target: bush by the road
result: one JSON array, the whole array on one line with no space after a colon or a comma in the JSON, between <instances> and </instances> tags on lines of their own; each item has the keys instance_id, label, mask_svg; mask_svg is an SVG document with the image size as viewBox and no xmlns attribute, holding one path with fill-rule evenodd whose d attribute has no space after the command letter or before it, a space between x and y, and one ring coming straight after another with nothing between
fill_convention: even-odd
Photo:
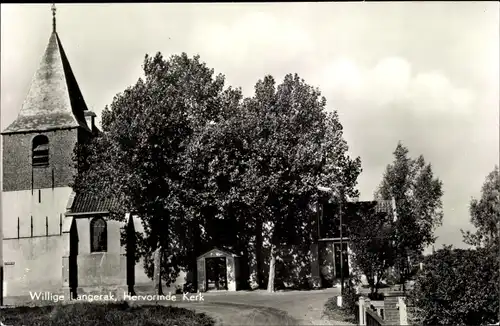
<instances>
[{"instance_id":1,"label":"bush by the road","mask_svg":"<svg viewBox=\"0 0 500 326\"><path fill-rule=\"evenodd\" d=\"M498 319L499 301L499 292L498 285L500 281L499 275L498 254L490 250L483 249L471 250L444 248L427 257L424 270L417 277L414 289L410 292L408 303L413 311L412 315L417 323L425 325L484 325L496 323Z\"/></svg>"},{"instance_id":2,"label":"bush by the road","mask_svg":"<svg viewBox=\"0 0 500 326\"><path fill-rule=\"evenodd\" d=\"M331 319L345 321L343 322L355 323L357 313L358 313L357 309L356 304L359 300L360 294L356 290L353 284L349 282L344 290L344 294L342 300L342 307L337 307L337 296L331 298L325 303L324 310L324 315L328 316Z\"/></svg>"},{"instance_id":3,"label":"bush by the road","mask_svg":"<svg viewBox=\"0 0 500 326\"><path fill-rule=\"evenodd\" d=\"M215 325L215 321L207 315L197 313L187 309L169 306L139 306L131 307L125 302L122 303L108 304L96 303L81 303L61 305L37 307L19 307L2 309L0 319L5 325L56 326L54 325L77 326L83 325L130 326L134 325L149 326L211 326Z\"/></svg>"}]
</instances>

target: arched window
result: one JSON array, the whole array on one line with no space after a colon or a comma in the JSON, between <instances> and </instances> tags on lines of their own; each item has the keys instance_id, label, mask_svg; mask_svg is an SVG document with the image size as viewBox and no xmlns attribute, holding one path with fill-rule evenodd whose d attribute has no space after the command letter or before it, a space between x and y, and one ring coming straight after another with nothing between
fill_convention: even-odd
<instances>
[{"instance_id":1,"label":"arched window","mask_svg":"<svg viewBox=\"0 0 500 326\"><path fill-rule=\"evenodd\" d=\"M95 218L91 220L90 226L91 246L91 252L103 252L107 251L107 225L105 219L98 217L100 218Z\"/></svg>"},{"instance_id":2,"label":"arched window","mask_svg":"<svg viewBox=\"0 0 500 326\"><path fill-rule=\"evenodd\" d=\"M33 139L32 146L32 165L38 167L43 167L49 165L49 141L47 137L43 135L38 135Z\"/></svg>"}]
</instances>

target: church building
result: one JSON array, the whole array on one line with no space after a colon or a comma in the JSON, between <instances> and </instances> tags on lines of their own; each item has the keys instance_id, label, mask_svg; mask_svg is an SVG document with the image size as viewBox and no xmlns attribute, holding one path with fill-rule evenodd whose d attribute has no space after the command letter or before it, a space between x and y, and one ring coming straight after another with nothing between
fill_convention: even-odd
<instances>
[{"instance_id":1,"label":"church building","mask_svg":"<svg viewBox=\"0 0 500 326\"><path fill-rule=\"evenodd\" d=\"M127 239L126 244L121 245L121 232L124 227L132 231L142 232L142 225L136 217L127 216L124 223L107 218L114 207L113 200L96 200L88 193L74 193L71 185L76 174L75 145L86 142L100 132L95 123L96 114L89 110L78 85L56 29L55 7L53 9L53 29L38 69L33 78L29 91L16 119L2 132L3 150L2 156L3 172L2 202L0 224L0 281L4 297L29 297L31 292L47 292L64 295L68 298L79 294L115 292L119 296L126 292L133 292L135 286L153 284L145 273L142 260L136 263L134 257L135 248L133 239ZM310 276L315 286L332 286L352 272L348 237L341 231L343 227L335 214L339 209L325 205L325 214L318 215L311 232L313 239ZM237 290L235 279L238 259L237 255L209 247L197 260L198 271L197 278L198 290L204 291L209 289L212 282L217 289L219 274L211 272L210 261L221 258L226 260L221 266L226 279L221 286L227 290ZM388 212L391 208L378 202L381 211ZM182 274L178 279L179 284L183 282Z\"/></svg>"},{"instance_id":2,"label":"church building","mask_svg":"<svg viewBox=\"0 0 500 326\"><path fill-rule=\"evenodd\" d=\"M76 173L74 154L75 145L86 141L99 132L95 124L96 114L88 110L56 29L55 7L53 7L53 29L38 69L34 76L28 93L16 119L2 132L3 144L3 167L2 212L0 225L0 266L3 259L3 296L28 296L30 292L43 291L72 295L95 291L112 290L122 292L133 287L136 280L149 283L141 261L136 265L133 259L128 259L125 248L120 243L121 227L141 227L133 218L124 223L106 219L113 202L108 200L99 202L90 199L89 194L74 194L70 186Z\"/></svg>"}]
</instances>

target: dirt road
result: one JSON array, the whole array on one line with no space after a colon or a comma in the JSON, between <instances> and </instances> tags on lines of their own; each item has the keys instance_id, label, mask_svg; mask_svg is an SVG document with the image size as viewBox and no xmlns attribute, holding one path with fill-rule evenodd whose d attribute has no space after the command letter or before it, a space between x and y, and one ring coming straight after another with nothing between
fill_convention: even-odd
<instances>
[{"instance_id":1,"label":"dirt road","mask_svg":"<svg viewBox=\"0 0 500 326\"><path fill-rule=\"evenodd\" d=\"M241 325L250 326L265 325L269 326L286 325L350 325L339 321L328 321L322 318L324 305L329 298L337 294L338 290L334 289L325 289L327 290L309 291L297 291L270 293L262 291L215 292L203 294L205 300L197 302L176 302L175 305L205 313L215 318L219 323L219 325Z\"/></svg>"}]
</instances>

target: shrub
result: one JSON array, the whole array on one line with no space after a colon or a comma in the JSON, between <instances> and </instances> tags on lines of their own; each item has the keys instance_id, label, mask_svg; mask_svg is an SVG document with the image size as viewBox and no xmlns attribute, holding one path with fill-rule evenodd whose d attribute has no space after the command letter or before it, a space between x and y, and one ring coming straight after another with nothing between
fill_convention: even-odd
<instances>
[{"instance_id":1,"label":"shrub","mask_svg":"<svg viewBox=\"0 0 500 326\"><path fill-rule=\"evenodd\" d=\"M324 306L324 314L330 318L334 320L339 320L350 323L355 323L357 318L358 311L356 303L358 302L361 295L357 293L354 283L349 282L347 286L344 289L343 302L342 307L339 308L337 305L337 296L328 299Z\"/></svg>"},{"instance_id":2,"label":"shrub","mask_svg":"<svg viewBox=\"0 0 500 326\"><path fill-rule=\"evenodd\" d=\"M194 293L198 292L196 290L196 284L190 281L188 281L183 285L182 292Z\"/></svg>"},{"instance_id":3,"label":"shrub","mask_svg":"<svg viewBox=\"0 0 500 326\"><path fill-rule=\"evenodd\" d=\"M131 326L135 325L160 326L214 326L216 321L204 314L199 314L187 309L169 306L139 306L131 307L125 302L122 303L87 303L61 304L53 306L39 307L22 307L2 309L2 315L0 319L4 324L11 325L54 326L59 325L78 326L82 325Z\"/></svg>"},{"instance_id":4,"label":"shrub","mask_svg":"<svg viewBox=\"0 0 500 326\"><path fill-rule=\"evenodd\" d=\"M472 250L454 249L449 247L440 250L426 258L425 269L418 274L413 290L409 291L408 304L414 311L411 316L417 323L427 325L447 324L460 325L481 325L492 324L498 321L499 297L498 289L499 277L498 256L494 252L483 249Z\"/></svg>"},{"instance_id":5,"label":"shrub","mask_svg":"<svg viewBox=\"0 0 500 326\"><path fill-rule=\"evenodd\" d=\"M353 325L356 321L356 315L348 313L348 310L341 308L337 306L337 296L328 299L324 306L323 313L328 319L338 321L346 322Z\"/></svg>"},{"instance_id":6,"label":"shrub","mask_svg":"<svg viewBox=\"0 0 500 326\"><path fill-rule=\"evenodd\" d=\"M400 280L399 276L394 268L389 268L386 274L386 283L389 287L397 284L401 281Z\"/></svg>"},{"instance_id":7,"label":"shrub","mask_svg":"<svg viewBox=\"0 0 500 326\"><path fill-rule=\"evenodd\" d=\"M310 259L309 248L304 246L292 246L280 248L278 258L276 262L275 279L275 288L278 289L286 289L284 288L299 290L306 290L311 288L309 283L311 270L310 269L311 263Z\"/></svg>"},{"instance_id":8,"label":"shrub","mask_svg":"<svg viewBox=\"0 0 500 326\"><path fill-rule=\"evenodd\" d=\"M357 309L356 304L359 300L360 294L358 294L353 284L349 282L347 286L344 289L343 302L342 309L346 314L355 316L357 313Z\"/></svg>"}]
</instances>

